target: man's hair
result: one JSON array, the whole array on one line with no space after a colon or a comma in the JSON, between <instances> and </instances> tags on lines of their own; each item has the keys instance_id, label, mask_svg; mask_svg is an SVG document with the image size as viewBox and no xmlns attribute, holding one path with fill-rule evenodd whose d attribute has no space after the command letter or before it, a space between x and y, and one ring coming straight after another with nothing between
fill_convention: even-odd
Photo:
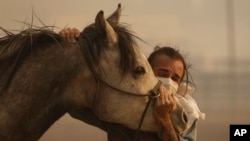
<instances>
[{"instance_id":1,"label":"man's hair","mask_svg":"<svg viewBox=\"0 0 250 141\"><path fill-rule=\"evenodd\" d=\"M181 82L183 82L191 83L193 86L194 84L190 82L193 82L192 77L188 70L191 66L192 65L188 65L185 60L183 56L180 54L179 50L177 50L171 47L165 46L167 47L162 47L156 46L154 51L152 52L148 58L148 60L151 66L155 65L154 64L154 58L155 60L156 56L161 55L161 54L166 55L172 59L176 60L180 60L183 64L184 68L184 72L182 77L181 78Z\"/></svg>"}]
</instances>

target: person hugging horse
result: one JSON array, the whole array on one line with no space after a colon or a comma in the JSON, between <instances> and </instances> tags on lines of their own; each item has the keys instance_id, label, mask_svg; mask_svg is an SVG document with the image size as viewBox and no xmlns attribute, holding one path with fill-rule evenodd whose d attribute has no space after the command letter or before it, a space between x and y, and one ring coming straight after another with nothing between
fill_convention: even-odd
<instances>
[{"instance_id":1,"label":"person hugging horse","mask_svg":"<svg viewBox=\"0 0 250 141\"><path fill-rule=\"evenodd\" d=\"M161 47L157 46L154 51L149 56L148 60L152 68L155 75L158 79L162 81L165 87L160 87L160 95L154 102L154 116L157 122L162 129L162 134L158 134L150 132L142 131L138 133L138 131L127 128L121 125L99 121L99 123L94 125L106 131L108 136L108 141L126 141L136 139L140 141L196 141L197 119L204 119L204 114L200 112L196 102L190 95L194 90L194 86L190 80L190 74L188 71L189 67L186 63L183 57L179 52L179 51L171 47ZM59 32L60 35L65 38L68 42L75 43L77 40L80 34L79 30L75 28L66 28ZM76 117L82 120L83 118L78 115L74 114L72 116ZM92 115L92 119L88 119L93 121L96 117ZM91 112L87 112L86 114L92 114ZM90 124L94 124L91 121Z\"/></svg>"}]
</instances>

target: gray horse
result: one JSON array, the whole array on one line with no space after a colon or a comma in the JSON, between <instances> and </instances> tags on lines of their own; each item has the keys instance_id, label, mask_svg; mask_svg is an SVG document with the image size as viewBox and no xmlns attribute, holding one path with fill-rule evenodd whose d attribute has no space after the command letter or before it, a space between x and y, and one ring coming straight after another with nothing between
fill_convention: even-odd
<instances>
[{"instance_id":1,"label":"gray horse","mask_svg":"<svg viewBox=\"0 0 250 141\"><path fill-rule=\"evenodd\" d=\"M45 28L37 29L32 28L24 30L17 34L13 34L3 29L8 34L4 37L0 38L0 140L9 141L33 141L38 140L49 127L57 120L67 112L76 111L87 108L91 110L99 119L109 122L118 123L134 129L137 128L152 90L157 91L159 82L155 77L146 58L137 46L135 41L136 37L132 33L127 27L119 23L119 19L121 11L121 7L119 4L118 8L109 18L105 19L103 11L101 11L96 15L95 23L88 26L81 32L81 36L78 43L73 44L69 43L52 31ZM149 106L142 125L140 129L151 131L159 131L152 114L152 107Z\"/></svg>"}]
</instances>

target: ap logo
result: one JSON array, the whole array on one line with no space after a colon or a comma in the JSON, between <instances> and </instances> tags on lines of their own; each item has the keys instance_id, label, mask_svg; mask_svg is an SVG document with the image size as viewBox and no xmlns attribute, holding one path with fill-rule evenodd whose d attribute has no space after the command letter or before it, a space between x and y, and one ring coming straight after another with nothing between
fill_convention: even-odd
<instances>
[{"instance_id":1,"label":"ap logo","mask_svg":"<svg viewBox=\"0 0 250 141\"><path fill-rule=\"evenodd\" d=\"M247 129L236 129L234 133L234 136L243 136L247 133Z\"/></svg>"},{"instance_id":2,"label":"ap logo","mask_svg":"<svg viewBox=\"0 0 250 141\"><path fill-rule=\"evenodd\" d=\"M249 141L250 133L250 125L230 125L230 141Z\"/></svg>"}]
</instances>

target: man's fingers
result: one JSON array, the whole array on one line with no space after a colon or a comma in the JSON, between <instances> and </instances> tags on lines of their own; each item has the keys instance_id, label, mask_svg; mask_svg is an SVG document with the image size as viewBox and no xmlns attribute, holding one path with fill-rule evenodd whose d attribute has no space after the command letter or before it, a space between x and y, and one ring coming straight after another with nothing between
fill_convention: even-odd
<instances>
[{"instance_id":1,"label":"man's fingers","mask_svg":"<svg viewBox=\"0 0 250 141\"><path fill-rule=\"evenodd\" d=\"M67 30L69 31L69 38L72 43L75 43L76 41L75 36L75 32L74 28L72 29Z\"/></svg>"},{"instance_id":2,"label":"man's fingers","mask_svg":"<svg viewBox=\"0 0 250 141\"><path fill-rule=\"evenodd\" d=\"M80 34L80 31L78 29L74 28L73 29L75 37L75 38L79 38Z\"/></svg>"},{"instance_id":3,"label":"man's fingers","mask_svg":"<svg viewBox=\"0 0 250 141\"><path fill-rule=\"evenodd\" d=\"M160 96L156 98L154 104L155 108L156 107L160 105Z\"/></svg>"},{"instance_id":4,"label":"man's fingers","mask_svg":"<svg viewBox=\"0 0 250 141\"><path fill-rule=\"evenodd\" d=\"M172 105L173 112L176 108L176 100L174 96L175 95L171 95L169 96L171 107Z\"/></svg>"},{"instance_id":5,"label":"man's fingers","mask_svg":"<svg viewBox=\"0 0 250 141\"><path fill-rule=\"evenodd\" d=\"M65 28L59 32L59 35L66 39L67 41L71 43L75 43L77 39L78 39L80 35L80 31L78 29L74 28L67 27L69 28Z\"/></svg>"},{"instance_id":6,"label":"man's fingers","mask_svg":"<svg viewBox=\"0 0 250 141\"><path fill-rule=\"evenodd\" d=\"M174 103L173 109L175 110L177 107L177 103L173 93L171 96L171 97L173 100L173 105Z\"/></svg>"},{"instance_id":7,"label":"man's fingers","mask_svg":"<svg viewBox=\"0 0 250 141\"><path fill-rule=\"evenodd\" d=\"M71 35L72 37L72 29L70 28L66 28L64 32L65 32L65 38L66 38L68 42L73 42L72 39Z\"/></svg>"},{"instance_id":8,"label":"man's fingers","mask_svg":"<svg viewBox=\"0 0 250 141\"><path fill-rule=\"evenodd\" d=\"M63 37L63 38L67 37L65 35L65 31L63 30L62 29L59 33L59 35Z\"/></svg>"}]
</instances>

